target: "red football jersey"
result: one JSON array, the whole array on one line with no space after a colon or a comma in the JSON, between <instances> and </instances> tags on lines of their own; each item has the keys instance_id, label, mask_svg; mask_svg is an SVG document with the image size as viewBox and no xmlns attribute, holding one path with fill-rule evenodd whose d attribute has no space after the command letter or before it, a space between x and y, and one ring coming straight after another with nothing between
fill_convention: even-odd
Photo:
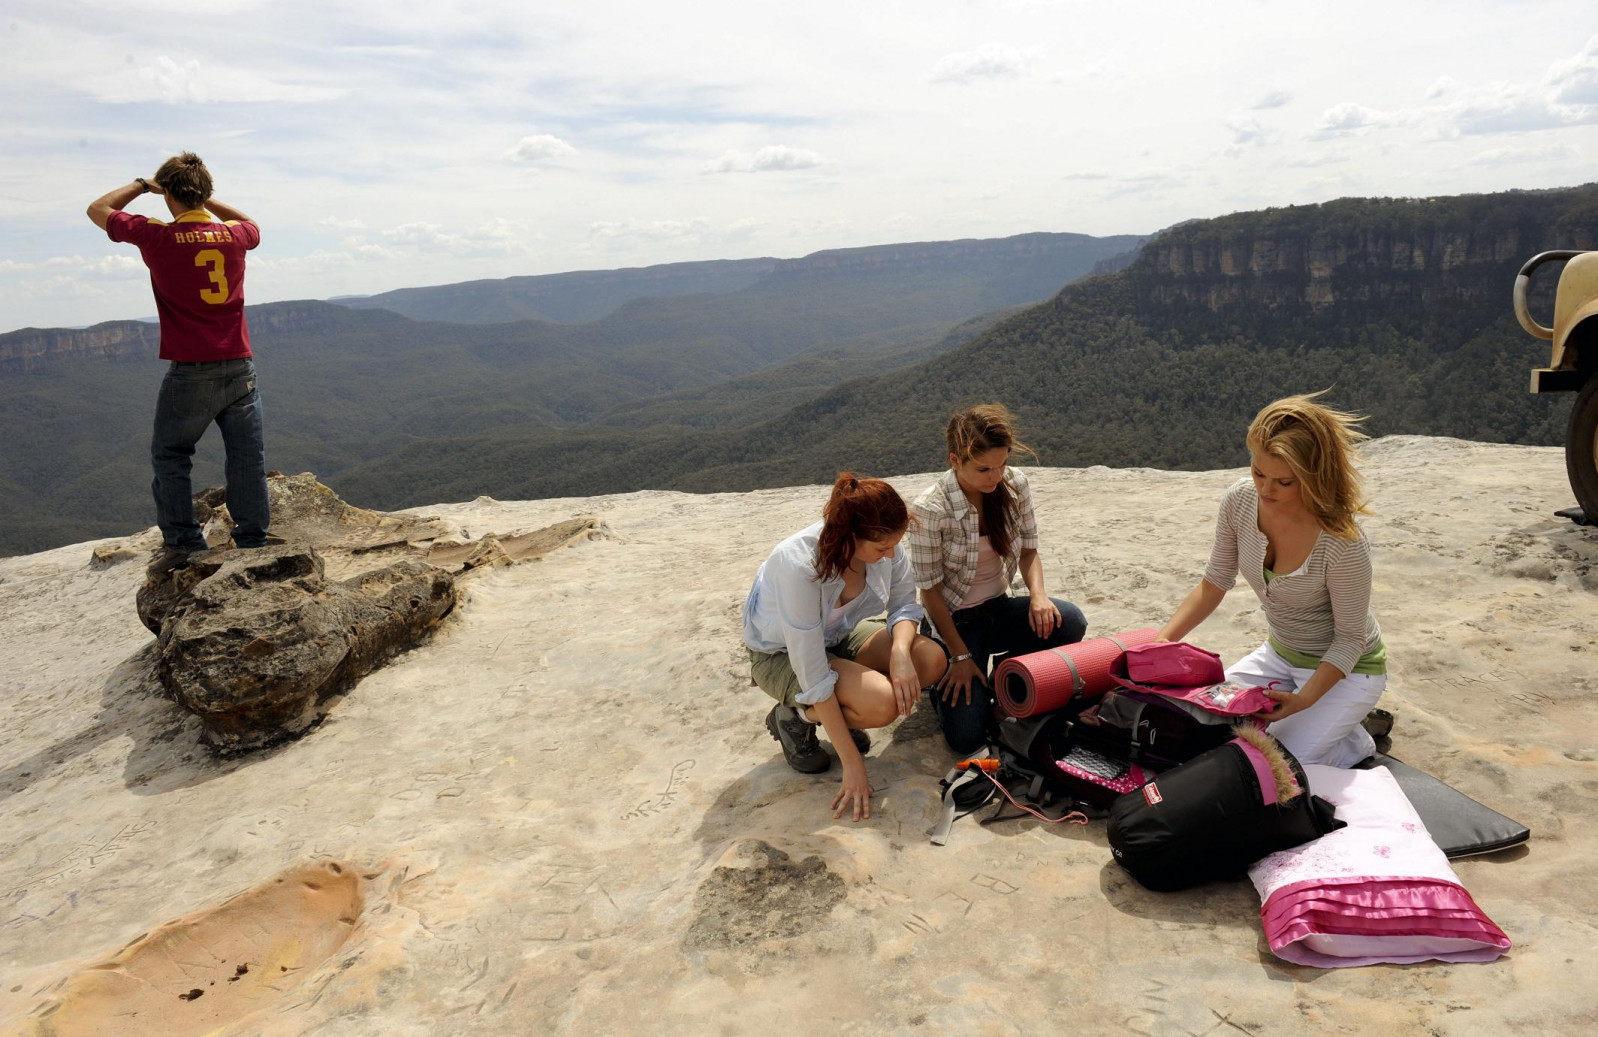
<instances>
[{"instance_id":1,"label":"red football jersey","mask_svg":"<svg viewBox=\"0 0 1598 1037\"><path fill-rule=\"evenodd\" d=\"M244 313L245 252L259 244L259 230L253 222L219 221L202 209L185 213L170 224L121 211L112 214L106 229L111 240L136 244L150 273L160 322L160 359L187 362L218 361L252 356Z\"/></svg>"}]
</instances>

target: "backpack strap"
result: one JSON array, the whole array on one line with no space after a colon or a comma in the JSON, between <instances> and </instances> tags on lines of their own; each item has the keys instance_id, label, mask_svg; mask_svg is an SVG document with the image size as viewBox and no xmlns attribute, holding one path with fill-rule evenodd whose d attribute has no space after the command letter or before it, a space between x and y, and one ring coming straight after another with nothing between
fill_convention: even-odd
<instances>
[{"instance_id":1,"label":"backpack strap","mask_svg":"<svg viewBox=\"0 0 1598 1037\"><path fill-rule=\"evenodd\" d=\"M1079 697L1085 684L1076 663L1061 647L1047 649L1054 653L1065 663L1072 677L1072 697ZM1102 639L1111 641L1124 652L1130 647L1121 639L1113 636L1107 636Z\"/></svg>"},{"instance_id":2,"label":"backpack strap","mask_svg":"<svg viewBox=\"0 0 1598 1037\"><path fill-rule=\"evenodd\" d=\"M946 844L953 823L961 814L961 808L955 792L985 772L977 768L962 770L956 768L951 770L942 783L944 787L941 810L938 821L926 831L932 845L941 846Z\"/></svg>"},{"instance_id":3,"label":"backpack strap","mask_svg":"<svg viewBox=\"0 0 1598 1037\"><path fill-rule=\"evenodd\" d=\"M1138 701L1129 726L1130 740L1128 760L1133 763L1140 763L1142 759L1141 752L1143 748L1139 739L1139 731L1144 712L1148 705L1146 702Z\"/></svg>"},{"instance_id":4,"label":"backpack strap","mask_svg":"<svg viewBox=\"0 0 1598 1037\"><path fill-rule=\"evenodd\" d=\"M1059 648L1048 649L1063 660L1067 667L1072 679L1072 697L1079 696L1084 683L1076 663L1071 657Z\"/></svg>"}]
</instances>

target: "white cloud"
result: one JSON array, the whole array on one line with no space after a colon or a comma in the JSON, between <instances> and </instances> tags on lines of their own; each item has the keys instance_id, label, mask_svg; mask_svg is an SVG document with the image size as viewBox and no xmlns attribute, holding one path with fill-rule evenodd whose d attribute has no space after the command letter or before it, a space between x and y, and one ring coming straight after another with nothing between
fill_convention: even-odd
<instances>
[{"instance_id":1,"label":"white cloud","mask_svg":"<svg viewBox=\"0 0 1598 1037\"><path fill-rule=\"evenodd\" d=\"M335 99L345 94L343 89L274 80L254 72L246 66L219 67L191 57L180 61L161 53L152 60L141 62L129 56L121 67L90 78L86 85L89 92L99 101L113 104L155 102L174 104L244 103L308 103Z\"/></svg>"},{"instance_id":2,"label":"white cloud","mask_svg":"<svg viewBox=\"0 0 1598 1037\"><path fill-rule=\"evenodd\" d=\"M768 145L752 153L734 150L728 151L718 158L706 164L702 171L708 173L749 172L779 172L794 171L812 168L826 164L828 160L811 150L780 145Z\"/></svg>"},{"instance_id":3,"label":"white cloud","mask_svg":"<svg viewBox=\"0 0 1598 1037\"><path fill-rule=\"evenodd\" d=\"M565 141L555 136L547 134L524 136L515 146L505 153L506 158L514 161L532 164L565 157L576 154L576 149Z\"/></svg>"},{"instance_id":4,"label":"white cloud","mask_svg":"<svg viewBox=\"0 0 1598 1037\"><path fill-rule=\"evenodd\" d=\"M106 295L105 283L92 278L83 278L66 275L56 275L43 280L29 279L22 279L14 283L24 295L32 297L92 297Z\"/></svg>"},{"instance_id":5,"label":"white cloud","mask_svg":"<svg viewBox=\"0 0 1598 1037\"><path fill-rule=\"evenodd\" d=\"M1398 126L1420 126L1422 140L1450 140L1465 136L1527 133L1598 124L1598 37L1594 37L1573 57L1554 63L1538 83L1493 82L1474 88L1465 87L1446 76L1435 81L1425 94L1430 101L1454 98L1443 103L1384 112L1346 101L1327 110L1309 138L1315 141L1362 134L1379 129Z\"/></svg>"},{"instance_id":6,"label":"white cloud","mask_svg":"<svg viewBox=\"0 0 1598 1037\"><path fill-rule=\"evenodd\" d=\"M111 254L91 259L78 254L64 256L55 256L32 262L9 260L0 260L0 273L55 270L69 270L75 273L102 278L123 279L143 276L146 272L145 266L137 256L125 254Z\"/></svg>"},{"instance_id":7,"label":"white cloud","mask_svg":"<svg viewBox=\"0 0 1598 1037\"><path fill-rule=\"evenodd\" d=\"M928 77L931 82L964 84L984 80L1020 78L1028 73L1035 51L1025 51L995 43L987 43L973 50L948 54L939 60Z\"/></svg>"},{"instance_id":8,"label":"white cloud","mask_svg":"<svg viewBox=\"0 0 1598 1037\"><path fill-rule=\"evenodd\" d=\"M1318 125L1311 134L1311 139L1322 140L1343 136L1362 134L1376 128L1388 125L1394 121L1389 114L1351 102L1344 102L1325 110Z\"/></svg>"},{"instance_id":9,"label":"white cloud","mask_svg":"<svg viewBox=\"0 0 1598 1037\"><path fill-rule=\"evenodd\" d=\"M603 239L630 238L641 238L657 240L701 236L709 232L712 225L710 219L698 217L687 220L640 221L631 219L620 221L598 221L590 224L590 236Z\"/></svg>"},{"instance_id":10,"label":"white cloud","mask_svg":"<svg viewBox=\"0 0 1598 1037\"><path fill-rule=\"evenodd\" d=\"M1256 118L1238 114L1225 119L1225 126L1233 135L1233 146L1239 146L1252 144L1257 145L1266 143L1269 133Z\"/></svg>"},{"instance_id":11,"label":"white cloud","mask_svg":"<svg viewBox=\"0 0 1598 1037\"><path fill-rule=\"evenodd\" d=\"M162 54L152 64L140 67L137 71L139 78L152 87L158 99L173 103L186 102L204 103L207 99L205 88L201 82L202 72L198 59L191 59L181 64Z\"/></svg>"},{"instance_id":12,"label":"white cloud","mask_svg":"<svg viewBox=\"0 0 1598 1037\"><path fill-rule=\"evenodd\" d=\"M1283 107L1291 101L1293 95L1285 90L1277 90L1267 93L1250 106L1251 110L1265 110Z\"/></svg>"},{"instance_id":13,"label":"white cloud","mask_svg":"<svg viewBox=\"0 0 1598 1037\"><path fill-rule=\"evenodd\" d=\"M271 271L275 273L299 274L356 268L367 269L373 262L386 262L401 259L402 253L377 244L358 244L337 251L318 249L299 256L269 256L251 257L248 268L254 271Z\"/></svg>"},{"instance_id":14,"label":"white cloud","mask_svg":"<svg viewBox=\"0 0 1598 1037\"><path fill-rule=\"evenodd\" d=\"M1540 147L1524 147L1506 146L1490 149L1476 154L1466 161L1465 165L1482 166L1497 166L1530 162L1563 160L1579 157L1579 151L1566 143Z\"/></svg>"},{"instance_id":15,"label":"white cloud","mask_svg":"<svg viewBox=\"0 0 1598 1037\"><path fill-rule=\"evenodd\" d=\"M1570 106L1552 103L1547 97L1506 88L1499 96L1483 98L1458 106L1443 115L1442 136L1518 133L1588 124L1598 122L1598 106Z\"/></svg>"},{"instance_id":16,"label":"white cloud","mask_svg":"<svg viewBox=\"0 0 1598 1037\"><path fill-rule=\"evenodd\" d=\"M1575 105L1598 105L1598 36L1593 36L1578 54L1551 67L1544 81L1554 92L1554 100L1562 104Z\"/></svg>"},{"instance_id":17,"label":"white cloud","mask_svg":"<svg viewBox=\"0 0 1598 1037\"><path fill-rule=\"evenodd\" d=\"M340 52L362 56L382 57L417 58L429 56L432 52L420 46L397 44L389 45L344 45L337 48Z\"/></svg>"},{"instance_id":18,"label":"white cloud","mask_svg":"<svg viewBox=\"0 0 1598 1037\"><path fill-rule=\"evenodd\" d=\"M457 256L521 254L527 252L530 236L522 226L503 218L496 218L480 225L449 231L439 225L423 221L411 222L383 231L381 236L387 244L427 252L441 252Z\"/></svg>"}]
</instances>

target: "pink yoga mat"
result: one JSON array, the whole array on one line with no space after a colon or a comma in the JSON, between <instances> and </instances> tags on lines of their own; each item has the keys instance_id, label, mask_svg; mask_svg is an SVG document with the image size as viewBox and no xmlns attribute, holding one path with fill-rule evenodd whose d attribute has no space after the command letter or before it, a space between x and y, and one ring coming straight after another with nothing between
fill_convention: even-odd
<instances>
[{"instance_id":1,"label":"pink yoga mat","mask_svg":"<svg viewBox=\"0 0 1598 1037\"><path fill-rule=\"evenodd\" d=\"M1063 707L1074 698L1097 698L1116 684L1110 676L1111 666L1128 648L1153 642L1159 633L1156 628L1143 628L1110 636L1094 638L1058 648L1005 659L995 671L993 681L997 704L1009 716L1023 718Z\"/></svg>"}]
</instances>

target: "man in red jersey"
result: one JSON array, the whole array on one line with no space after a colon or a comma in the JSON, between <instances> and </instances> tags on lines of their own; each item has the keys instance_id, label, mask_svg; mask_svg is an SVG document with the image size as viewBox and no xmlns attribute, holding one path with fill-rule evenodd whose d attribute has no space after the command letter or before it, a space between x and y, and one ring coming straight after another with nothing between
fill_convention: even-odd
<instances>
[{"instance_id":1,"label":"man in red jersey","mask_svg":"<svg viewBox=\"0 0 1598 1037\"><path fill-rule=\"evenodd\" d=\"M141 178L109 192L88 206L88 217L114 241L136 244L150 273L160 324L160 358L170 362L158 399L152 440L153 492L164 548L149 568L156 574L184 565L189 554L208 549L193 510L190 476L194 447L214 420L222 434L226 456L226 496L236 547L251 548L265 545L270 520L266 481L262 412L244 313L245 252L260 243L259 227L246 214L211 197L212 178L201 160L189 151L166 160L149 181ZM174 219L169 223L122 211L132 200L147 192L162 195Z\"/></svg>"}]
</instances>

